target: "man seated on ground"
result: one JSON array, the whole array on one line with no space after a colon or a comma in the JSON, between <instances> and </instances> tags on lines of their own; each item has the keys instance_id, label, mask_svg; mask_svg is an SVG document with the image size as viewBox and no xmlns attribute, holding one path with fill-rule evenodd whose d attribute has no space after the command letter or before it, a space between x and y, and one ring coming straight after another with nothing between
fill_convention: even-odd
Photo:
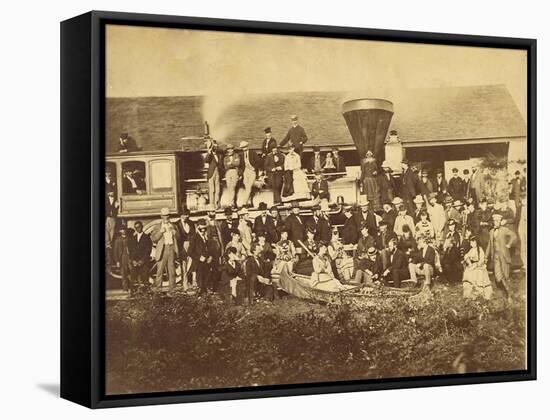
<instances>
[{"instance_id":1,"label":"man seated on ground","mask_svg":"<svg viewBox=\"0 0 550 420\"><path fill-rule=\"evenodd\" d=\"M251 255L245 260L245 300L249 305L253 304L256 296L260 295L260 291L264 291L262 286L267 286L272 289L271 280L266 272L264 263L261 258L262 249L258 243L254 242L251 247Z\"/></svg>"},{"instance_id":2,"label":"man seated on ground","mask_svg":"<svg viewBox=\"0 0 550 420\"><path fill-rule=\"evenodd\" d=\"M367 253L359 257L357 261L357 265L354 279L354 283L359 284L372 284L376 281L379 281L383 272L382 261L380 256L375 247L372 247L368 249Z\"/></svg>"},{"instance_id":3,"label":"man seated on ground","mask_svg":"<svg viewBox=\"0 0 550 420\"><path fill-rule=\"evenodd\" d=\"M409 264L409 268L410 278L416 283L418 282L417 275L420 274L424 276L423 288L429 288L432 282L432 279L437 262L436 251L432 245L431 238L422 236L420 236L417 243L418 251L412 254L412 260Z\"/></svg>"},{"instance_id":4,"label":"man seated on ground","mask_svg":"<svg viewBox=\"0 0 550 420\"><path fill-rule=\"evenodd\" d=\"M389 261L389 266L384 271L382 275L387 286L391 282L393 282L393 287L400 288L401 286L401 281L409 278L408 259L407 255L397 247L397 243L395 239L390 239L388 248L390 256Z\"/></svg>"},{"instance_id":5,"label":"man seated on ground","mask_svg":"<svg viewBox=\"0 0 550 420\"><path fill-rule=\"evenodd\" d=\"M238 260L237 251L233 246L228 246L226 249L224 258L225 262L222 268L219 289L222 298L226 303L230 303L234 299L237 304L242 303L244 292L244 280L243 282L244 275Z\"/></svg>"}]
</instances>

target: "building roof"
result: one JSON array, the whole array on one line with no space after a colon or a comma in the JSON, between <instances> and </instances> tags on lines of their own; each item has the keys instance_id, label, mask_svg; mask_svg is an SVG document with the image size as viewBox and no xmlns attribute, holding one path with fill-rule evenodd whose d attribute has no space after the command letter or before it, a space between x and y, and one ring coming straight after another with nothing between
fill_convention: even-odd
<instances>
[{"instance_id":1,"label":"building roof","mask_svg":"<svg viewBox=\"0 0 550 420\"><path fill-rule=\"evenodd\" d=\"M387 99L394 103L394 114L390 129L397 130L402 142L415 142L445 140L487 139L526 136L526 125L505 85L492 85L403 90L388 95ZM267 126L271 127L275 138L279 140L284 137L290 125L290 115L297 114L309 138L309 145L353 145L352 140L341 112L341 103L350 97L349 93L339 92L298 92L294 93L254 94L244 96L226 106L216 106L220 112L212 117L217 121L210 120L211 135L219 141L236 145L244 139L253 147L259 147L264 136L263 129ZM174 149L195 150L203 148L204 119L202 110L205 105L205 97L182 97L112 98L107 98L107 152L116 151L119 134L127 131L144 150L157 150Z\"/></svg>"}]
</instances>

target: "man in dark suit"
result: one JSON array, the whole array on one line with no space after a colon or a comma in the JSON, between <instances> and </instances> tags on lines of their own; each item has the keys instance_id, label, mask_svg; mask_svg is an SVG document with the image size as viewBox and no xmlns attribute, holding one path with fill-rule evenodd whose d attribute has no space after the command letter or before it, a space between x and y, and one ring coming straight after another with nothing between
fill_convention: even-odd
<instances>
[{"instance_id":1,"label":"man in dark suit","mask_svg":"<svg viewBox=\"0 0 550 420\"><path fill-rule=\"evenodd\" d=\"M152 243L149 235L143 232L143 225L141 221L136 221L134 224L135 234L129 239L129 250L132 269L133 283L136 285L149 286L149 273L151 257Z\"/></svg>"},{"instance_id":2,"label":"man in dark suit","mask_svg":"<svg viewBox=\"0 0 550 420\"><path fill-rule=\"evenodd\" d=\"M383 276L387 284L391 279L393 282L393 287L400 288L401 286L401 281L409 278L408 259L407 255L397 247L397 242L395 239L391 239L388 244L389 256L389 266L383 271Z\"/></svg>"},{"instance_id":3,"label":"man in dark suit","mask_svg":"<svg viewBox=\"0 0 550 420\"><path fill-rule=\"evenodd\" d=\"M119 153L123 153L132 152L139 150L139 149L134 139L127 134L129 133L121 133L120 137L119 138L119 142L118 149Z\"/></svg>"},{"instance_id":4,"label":"man in dark suit","mask_svg":"<svg viewBox=\"0 0 550 420\"><path fill-rule=\"evenodd\" d=\"M286 145L289 141L295 146L295 150L301 157L303 150L303 145L307 142L308 138L304 129L298 123L298 117L295 115L291 115L291 123L292 125L286 135L282 140L280 144L281 147Z\"/></svg>"},{"instance_id":5,"label":"man in dark suit","mask_svg":"<svg viewBox=\"0 0 550 420\"><path fill-rule=\"evenodd\" d=\"M238 228L238 223L239 223L237 215L233 213L233 209L229 208L224 209L225 221L221 222L220 228L222 243L224 249L231 240L231 231Z\"/></svg>"},{"instance_id":6,"label":"man in dark suit","mask_svg":"<svg viewBox=\"0 0 550 420\"><path fill-rule=\"evenodd\" d=\"M277 143L276 139L272 137L271 127L267 127L264 129L265 137L262 143L261 154L260 156L263 162L262 169L266 170L265 167L267 156L271 154L274 147L277 147Z\"/></svg>"},{"instance_id":7,"label":"man in dark suit","mask_svg":"<svg viewBox=\"0 0 550 420\"><path fill-rule=\"evenodd\" d=\"M105 203L105 244L106 248L111 248L116 228L118 211L119 204L115 197L115 191L109 191L106 198Z\"/></svg>"},{"instance_id":8,"label":"man in dark suit","mask_svg":"<svg viewBox=\"0 0 550 420\"><path fill-rule=\"evenodd\" d=\"M220 184L221 176L223 169L223 155L219 152L217 144L214 140L208 137L206 140L207 155L206 153L205 161L208 165L207 177L209 194L209 203L219 209L220 203L221 191Z\"/></svg>"},{"instance_id":9,"label":"man in dark suit","mask_svg":"<svg viewBox=\"0 0 550 420\"><path fill-rule=\"evenodd\" d=\"M313 214L312 218L305 224L315 230L315 234L314 238L317 242L322 241L326 242L330 242L331 238L332 227L328 217L328 213L329 209L327 205L321 206L317 205L313 207L312 206Z\"/></svg>"},{"instance_id":10,"label":"man in dark suit","mask_svg":"<svg viewBox=\"0 0 550 420\"><path fill-rule=\"evenodd\" d=\"M377 224L376 217L373 211L369 208L369 200L365 199L360 202L360 210L355 215L356 226L360 227L366 224L370 233L374 235L377 231Z\"/></svg>"},{"instance_id":11,"label":"man in dark suit","mask_svg":"<svg viewBox=\"0 0 550 420\"><path fill-rule=\"evenodd\" d=\"M292 213L287 217L285 221L285 225L289 232L289 239L293 242L294 246L301 247L297 240L304 241L306 236L305 232L306 226L300 215L300 209L297 201L292 203Z\"/></svg>"},{"instance_id":12,"label":"man in dark suit","mask_svg":"<svg viewBox=\"0 0 550 420\"><path fill-rule=\"evenodd\" d=\"M285 158L284 153L279 152L276 142L271 149L271 152L265 157L265 170L269 187L273 190L274 198L274 203L281 203L281 194L283 185L284 171L284 164Z\"/></svg>"},{"instance_id":13,"label":"man in dark suit","mask_svg":"<svg viewBox=\"0 0 550 420\"><path fill-rule=\"evenodd\" d=\"M178 231L180 240L182 247L187 242L186 248L188 248L189 242L196 232L195 229L195 223L190 220L190 213L188 209L184 208L181 213L180 218L175 224Z\"/></svg>"},{"instance_id":14,"label":"man in dark suit","mask_svg":"<svg viewBox=\"0 0 550 420\"><path fill-rule=\"evenodd\" d=\"M315 171L315 180L312 185L311 189L312 198L320 200L325 200L330 201L330 196L328 188L328 184L327 180L323 179L323 175L321 171Z\"/></svg>"},{"instance_id":15,"label":"man in dark suit","mask_svg":"<svg viewBox=\"0 0 550 420\"><path fill-rule=\"evenodd\" d=\"M265 232L267 242L273 244L277 242L277 234L273 219L268 213L267 205L265 202L261 202L258 207L258 209L261 213L254 219L253 230L257 237L260 232Z\"/></svg>"},{"instance_id":16,"label":"man in dark suit","mask_svg":"<svg viewBox=\"0 0 550 420\"><path fill-rule=\"evenodd\" d=\"M390 203L397 194L396 186L395 181L392 175L392 170L389 166L389 162L385 161L382 163L382 167L383 173L377 176L377 181L379 188L381 200L382 203L389 201Z\"/></svg>"},{"instance_id":17,"label":"man in dark suit","mask_svg":"<svg viewBox=\"0 0 550 420\"><path fill-rule=\"evenodd\" d=\"M265 268L260 256L262 249L255 241L251 246L251 255L246 259L244 264L245 268L245 298L248 302L248 304L253 304L255 295L259 294L260 290L262 289L261 285L271 285L271 281L268 274L265 272Z\"/></svg>"},{"instance_id":18,"label":"man in dark suit","mask_svg":"<svg viewBox=\"0 0 550 420\"><path fill-rule=\"evenodd\" d=\"M332 150L333 155L334 159L335 171L338 173L345 173L346 171L346 166L344 158L340 155L339 154L339 149L335 147Z\"/></svg>"},{"instance_id":19,"label":"man in dark suit","mask_svg":"<svg viewBox=\"0 0 550 420\"><path fill-rule=\"evenodd\" d=\"M388 228L389 231L393 232L394 230L395 221L397 217L398 214L391 202L387 201L383 203L383 212L381 216L382 220L383 221L387 224Z\"/></svg>"},{"instance_id":20,"label":"man in dark suit","mask_svg":"<svg viewBox=\"0 0 550 420\"><path fill-rule=\"evenodd\" d=\"M465 197L465 185L464 181L458 174L458 169L453 167L452 171L453 175L448 182L448 193L450 194L454 201L459 200L463 201Z\"/></svg>"},{"instance_id":21,"label":"man in dark suit","mask_svg":"<svg viewBox=\"0 0 550 420\"><path fill-rule=\"evenodd\" d=\"M517 228L521 219L522 203L522 199L526 197L526 185L525 178L521 178L521 174L519 170L515 171L515 176L510 182L510 193L509 198L514 201L516 209L515 215L514 224Z\"/></svg>"},{"instance_id":22,"label":"man in dark suit","mask_svg":"<svg viewBox=\"0 0 550 420\"><path fill-rule=\"evenodd\" d=\"M214 260L220 256L215 254L215 246L206 234L207 225L205 220L200 220L197 226L197 233L192 238L190 243L189 252L194 264L196 272L198 285L200 290L199 293L203 294L207 292L208 286L212 287L209 283L209 278Z\"/></svg>"},{"instance_id":23,"label":"man in dark suit","mask_svg":"<svg viewBox=\"0 0 550 420\"><path fill-rule=\"evenodd\" d=\"M275 206L272 206L270 210L271 219L273 224L274 229L273 232L274 235L272 239L273 239L273 244L277 243L280 239L280 229L282 229L285 225L279 213L279 209Z\"/></svg>"},{"instance_id":24,"label":"man in dark suit","mask_svg":"<svg viewBox=\"0 0 550 420\"><path fill-rule=\"evenodd\" d=\"M401 197L403 200L409 214L413 214L414 210L413 201L414 197L418 194L417 189L417 179L418 179L416 175L409 166L408 160L403 160L402 163L403 174L402 175L402 180Z\"/></svg>"},{"instance_id":25,"label":"man in dark suit","mask_svg":"<svg viewBox=\"0 0 550 420\"><path fill-rule=\"evenodd\" d=\"M221 276L219 288L222 298L226 303L230 303L233 295L236 303L240 304L243 298L244 284L244 273L238 261L237 249L230 245L225 252L224 258L225 262L221 269Z\"/></svg>"},{"instance_id":26,"label":"man in dark suit","mask_svg":"<svg viewBox=\"0 0 550 420\"><path fill-rule=\"evenodd\" d=\"M357 244L359 236L359 228L357 227L355 218L353 215L351 206L345 206L344 209L344 215L346 219L343 226L342 231L342 240L343 244Z\"/></svg>"},{"instance_id":27,"label":"man in dark suit","mask_svg":"<svg viewBox=\"0 0 550 420\"><path fill-rule=\"evenodd\" d=\"M313 155L310 160L308 167L309 171L313 173L322 172L323 169L325 164L325 161L321 155L320 151L320 147L316 145L317 146L313 146Z\"/></svg>"},{"instance_id":28,"label":"man in dark suit","mask_svg":"<svg viewBox=\"0 0 550 420\"><path fill-rule=\"evenodd\" d=\"M128 292L128 291L133 292L134 289L131 277L131 269L132 269L130 257L130 244L126 227L122 227L120 230L120 235L116 239L114 243L113 256L117 266L120 270L123 291Z\"/></svg>"},{"instance_id":29,"label":"man in dark suit","mask_svg":"<svg viewBox=\"0 0 550 420\"><path fill-rule=\"evenodd\" d=\"M412 254L412 262L409 263L409 270L410 278L417 284L417 274L424 275L424 280L423 287L430 287L436 264L436 252L434 248L424 237L420 236L417 241L417 251Z\"/></svg>"},{"instance_id":30,"label":"man in dark suit","mask_svg":"<svg viewBox=\"0 0 550 420\"><path fill-rule=\"evenodd\" d=\"M439 169L436 172L436 176L435 180L433 184L434 191L437 195L438 199L438 201L443 202L444 199L447 193L447 191L448 187L447 182L443 176L443 170Z\"/></svg>"}]
</instances>

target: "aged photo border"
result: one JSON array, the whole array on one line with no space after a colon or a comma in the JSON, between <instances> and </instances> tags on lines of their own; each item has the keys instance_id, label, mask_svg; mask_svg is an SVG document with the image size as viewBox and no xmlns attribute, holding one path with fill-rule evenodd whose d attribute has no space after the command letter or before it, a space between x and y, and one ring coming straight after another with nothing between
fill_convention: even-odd
<instances>
[{"instance_id":1,"label":"aged photo border","mask_svg":"<svg viewBox=\"0 0 550 420\"><path fill-rule=\"evenodd\" d=\"M61 209L62 286L61 397L95 408L314 394L516 381L536 380L536 40L526 39L388 30L202 18L109 12L90 12L62 23L61 64ZM527 89L528 187L529 213L528 217L527 312L527 370L515 371L373 380L364 380L294 385L285 385L125 395L105 395L105 298L103 206L102 198L105 146L105 25L124 25L318 37L496 48L518 49L527 51L528 81ZM78 136L78 145L73 144Z\"/></svg>"}]
</instances>

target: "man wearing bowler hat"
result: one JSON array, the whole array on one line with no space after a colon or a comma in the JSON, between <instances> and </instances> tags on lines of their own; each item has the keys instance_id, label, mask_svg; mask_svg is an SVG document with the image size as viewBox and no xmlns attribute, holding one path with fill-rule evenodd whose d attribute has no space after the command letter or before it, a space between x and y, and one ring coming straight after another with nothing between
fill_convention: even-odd
<instances>
[{"instance_id":1,"label":"man wearing bowler hat","mask_svg":"<svg viewBox=\"0 0 550 420\"><path fill-rule=\"evenodd\" d=\"M286 145L289 141L295 146L295 150L301 157L303 150L303 145L309 140L303 127L298 124L298 117L295 115L291 115L291 123L292 125L286 135L282 140L280 144L282 146Z\"/></svg>"}]
</instances>

